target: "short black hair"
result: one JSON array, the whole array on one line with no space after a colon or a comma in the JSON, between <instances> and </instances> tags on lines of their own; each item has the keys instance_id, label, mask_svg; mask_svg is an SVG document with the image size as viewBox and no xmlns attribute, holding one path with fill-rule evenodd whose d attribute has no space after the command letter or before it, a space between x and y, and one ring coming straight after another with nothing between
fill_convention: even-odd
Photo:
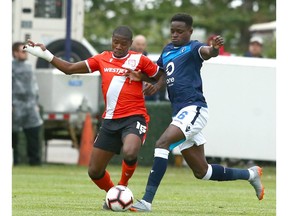
<instances>
[{"instance_id":1,"label":"short black hair","mask_svg":"<svg viewBox=\"0 0 288 216\"><path fill-rule=\"evenodd\" d=\"M177 13L179 14L175 14L171 19L171 22L176 21L184 22L187 25L185 26L192 27L193 23L193 19L191 15L184 13Z\"/></svg>"},{"instance_id":2,"label":"short black hair","mask_svg":"<svg viewBox=\"0 0 288 216\"><path fill-rule=\"evenodd\" d=\"M25 43L24 42L16 41L18 42L14 42L12 45L12 56L15 57L14 52L20 51L20 49L24 47Z\"/></svg>"},{"instance_id":3,"label":"short black hair","mask_svg":"<svg viewBox=\"0 0 288 216\"><path fill-rule=\"evenodd\" d=\"M120 26L116 28L113 32L112 36L117 35L123 36L124 37L130 40L132 40L133 36L132 29L131 31L130 27L123 25L124 26Z\"/></svg>"}]
</instances>

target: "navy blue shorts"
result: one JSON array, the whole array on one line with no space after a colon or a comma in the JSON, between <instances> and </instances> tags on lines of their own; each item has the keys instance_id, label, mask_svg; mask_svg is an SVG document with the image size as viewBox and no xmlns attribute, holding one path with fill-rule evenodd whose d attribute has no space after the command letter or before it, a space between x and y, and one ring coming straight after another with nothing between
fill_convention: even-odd
<instances>
[{"instance_id":1,"label":"navy blue shorts","mask_svg":"<svg viewBox=\"0 0 288 216\"><path fill-rule=\"evenodd\" d=\"M126 135L130 134L134 134L138 136L139 136L142 141L142 145L144 143L146 136L147 129L147 125L144 116L138 115L134 115L136 116L132 116L118 119L104 119L101 126L99 133L94 143L94 147L98 148L118 154L120 154L123 144L122 140Z\"/></svg>"}]
</instances>

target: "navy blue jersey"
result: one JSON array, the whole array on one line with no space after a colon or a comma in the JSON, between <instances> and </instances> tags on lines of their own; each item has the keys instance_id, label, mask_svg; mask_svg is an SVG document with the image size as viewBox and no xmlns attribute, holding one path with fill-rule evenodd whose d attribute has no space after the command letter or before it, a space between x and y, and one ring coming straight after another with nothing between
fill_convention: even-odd
<instances>
[{"instance_id":1,"label":"navy blue jersey","mask_svg":"<svg viewBox=\"0 0 288 216\"><path fill-rule=\"evenodd\" d=\"M178 111L184 107L191 105L194 105L203 107L207 107L207 104L203 95L202 84L202 79L200 73L202 65L203 60L199 54L199 48L205 44L201 43L198 41L191 41L186 45L179 47L175 47L171 42L164 48L160 57L156 63L165 71L167 76L166 79L168 93L172 106L172 112L173 116L177 114Z\"/></svg>"}]
</instances>

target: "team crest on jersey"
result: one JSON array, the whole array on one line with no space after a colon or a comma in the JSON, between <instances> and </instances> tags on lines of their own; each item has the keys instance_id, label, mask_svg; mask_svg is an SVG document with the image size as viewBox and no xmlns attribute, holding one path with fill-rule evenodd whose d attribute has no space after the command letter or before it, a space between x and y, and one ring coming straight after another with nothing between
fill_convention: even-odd
<instances>
[{"instance_id":1,"label":"team crest on jersey","mask_svg":"<svg viewBox=\"0 0 288 216\"><path fill-rule=\"evenodd\" d=\"M181 50L181 53L185 52L186 48L187 47L183 47Z\"/></svg>"},{"instance_id":2,"label":"team crest on jersey","mask_svg":"<svg viewBox=\"0 0 288 216\"><path fill-rule=\"evenodd\" d=\"M129 65L134 68L135 66L136 68L136 60L134 59L128 59L128 63L127 61L128 65Z\"/></svg>"}]
</instances>

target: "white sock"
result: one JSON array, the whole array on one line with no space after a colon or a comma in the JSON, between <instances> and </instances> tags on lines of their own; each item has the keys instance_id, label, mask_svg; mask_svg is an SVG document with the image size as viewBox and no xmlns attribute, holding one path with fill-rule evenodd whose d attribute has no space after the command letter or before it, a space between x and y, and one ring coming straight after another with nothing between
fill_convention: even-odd
<instances>
[{"instance_id":1,"label":"white sock","mask_svg":"<svg viewBox=\"0 0 288 216\"><path fill-rule=\"evenodd\" d=\"M206 173L204 177L203 176L202 180L209 180L211 178L213 170L212 171L212 167L209 163L208 165L208 168Z\"/></svg>"},{"instance_id":2,"label":"white sock","mask_svg":"<svg viewBox=\"0 0 288 216\"><path fill-rule=\"evenodd\" d=\"M166 159L168 159L169 154L169 150L160 148L155 148L154 153L154 157L158 157Z\"/></svg>"}]
</instances>

